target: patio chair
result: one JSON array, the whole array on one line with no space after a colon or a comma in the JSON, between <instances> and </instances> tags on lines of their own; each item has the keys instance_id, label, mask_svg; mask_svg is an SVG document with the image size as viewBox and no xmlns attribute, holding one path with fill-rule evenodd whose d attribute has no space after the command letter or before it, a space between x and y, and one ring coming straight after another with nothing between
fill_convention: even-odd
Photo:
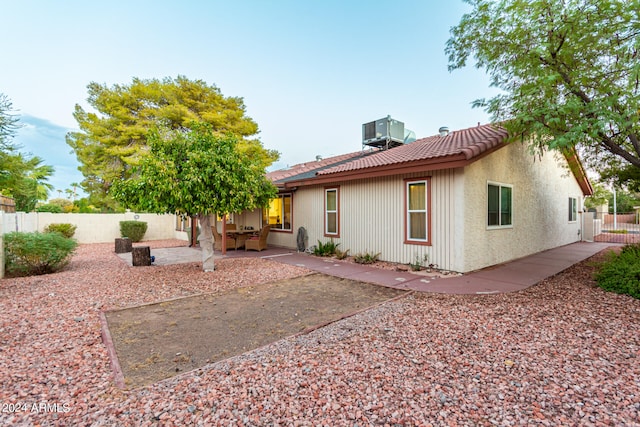
<instances>
[{"instance_id":1,"label":"patio chair","mask_svg":"<svg viewBox=\"0 0 640 427\"><path fill-rule=\"evenodd\" d=\"M244 241L245 251L250 250L262 251L267 248L267 238L270 230L270 226L266 224L260 231L259 235L252 237Z\"/></svg>"},{"instance_id":2,"label":"patio chair","mask_svg":"<svg viewBox=\"0 0 640 427\"><path fill-rule=\"evenodd\" d=\"M211 226L212 231L214 238L214 249L220 251L222 250L222 236L217 230L216 226ZM235 250L237 249L236 244L236 239L226 236L226 248L229 249L233 248Z\"/></svg>"}]
</instances>

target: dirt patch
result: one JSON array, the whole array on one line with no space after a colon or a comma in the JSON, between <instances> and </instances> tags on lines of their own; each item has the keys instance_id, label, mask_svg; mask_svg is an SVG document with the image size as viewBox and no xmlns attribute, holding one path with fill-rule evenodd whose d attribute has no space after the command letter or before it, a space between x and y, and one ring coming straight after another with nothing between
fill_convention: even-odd
<instances>
[{"instance_id":1,"label":"dirt patch","mask_svg":"<svg viewBox=\"0 0 640 427\"><path fill-rule=\"evenodd\" d=\"M204 294L121 310L106 312L105 316L127 387L139 387L233 356L238 355L295 334L300 333L337 320L376 304L402 295L405 291L319 274L311 274L304 276L261 285L245 287L224 293Z\"/></svg>"}]
</instances>

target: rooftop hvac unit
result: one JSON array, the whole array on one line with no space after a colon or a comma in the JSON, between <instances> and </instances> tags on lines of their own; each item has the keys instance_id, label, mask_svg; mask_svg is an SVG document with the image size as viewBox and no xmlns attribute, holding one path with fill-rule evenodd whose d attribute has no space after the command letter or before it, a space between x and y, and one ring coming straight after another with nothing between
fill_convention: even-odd
<instances>
[{"instance_id":1,"label":"rooftop hvac unit","mask_svg":"<svg viewBox=\"0 0 640 427\"><path fill-rule=\"evenodd\" d=\"M403 144L405 135L404 134L404 123L387 116L387 117L367 123L362 125L362 141L363 145L379 148L386 149L401 145Z\"/></svg>"}]
</instances>

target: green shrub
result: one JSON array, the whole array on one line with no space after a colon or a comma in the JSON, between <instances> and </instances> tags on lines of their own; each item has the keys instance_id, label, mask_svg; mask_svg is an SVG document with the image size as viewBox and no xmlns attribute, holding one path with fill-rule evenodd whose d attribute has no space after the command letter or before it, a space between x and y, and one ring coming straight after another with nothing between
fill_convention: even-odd
<instances>
[{"instance_id":1,"label":"green shrub","mask_svg":"<svg viewBox=\"0 0 640 427\"><path fill-rule=\"evenodd\" d=\"M629 254L640 258L640 243L632 243L634 244L629 244L625 245L622 249L622 253Z\"/></svg>"},{"instance_id":2,"label":"green shrub","mask_svg":"<svg viewBox=\"0 0 640 427\"><path fill-rule=\"evenodd\" d=\"M121 237L125 237L129 238L133 242L137 242L141 241L144 235L147 230L147 223L142 221L120 221L120 229Z\"/></svg>"},{"instance_id":3,"label":"green shrub","mask_svg":"<svg viewBox=\"0 0 640 427\"><path fill-rule=\"evenodd\" d=\"M354 262L361 264L372 264L379 260L380 253L372 254L368 252L367 252L363 254L358 254L354 255Z\"/></svg>"},{"instance_id":4,"label":"green shrub","mask_svg":"<svg viewBox=\"0 0 640 427\"><path fill-rule=\"evenodd\" d=\"M419 255L416 254L414 262L409 264L412 271L420 271L428 260L428 256L429 255L425 254L422 259L420 259Z\"/></svg>"},{"instance_id":5,"label":"green shrub","mask_svg":"<svg viewBox=\"0 0 640 427\"><path fill-rule=\"evenodd\" d=\"M35 233L13 232L4 235L5 249L5 271L10 276L26 276L52 273L60 270L68 264L77 245L76 241L65 237L58 233Z\"/></svg>"},{"instance_id":6,"label":"green shrub","mask_svg":"<svg viewBox=\"0 0 640 427\"><path fill-rule=\"evenodd\" d=\"M608 258L601 266L595 277L598 284L602 289L621 294L626 294L638 299L640 299L640 246L637 244L625 246L619 254L612 252L609 254Z\"/></svg>"},{"instance_id":7,"label":"green shrub","mask_svg":"<svg viewBox=\"0 0 640 427\"><path fill-rule=\"evenodd\" d=\"M616 230L609 230L605 231L605 232L613 234L627 234L628 232L628 230L624 229L618 229Z\"/></svg>"},{"instance_id":8,"label":"green shrub","mask_svg":"<svg viewBox=\"0 0 640 427\"><path fill-rule=\"evenodd\" d=\"M342 251L336 248L335 253L335 257L340 260L343 260L347 258L348 257L349 249Z\"/></svg>"},{"instance_id":9,"label":"green shrub","mask_svg":"<svg viewBox=\"0 0 640 427\"><path fill-rule=\"evenodd\" d=\"M317 246L313 249L313 254L317 256L331 256L335 255L339 243L334 243L332 238L329 242L323 243L319 241Z\"/></svg>"},{"instance_id":10,"label":"green shrub","mask_svg":"<svg viewBox=\"0 0 640 427\"><path fill-rule=\"evenodd\" d=\"M39 212L60 213L63 213L63 209L61 206L53 204L45 204L36 208L36 211Z\"/></svg>"},{"instance_id":11,"label":"green shrub","mask_svg":"<svg viewBox=\"0 0 640 427\"><path fill-rule=\"evenodd\" d=\"M49 233L56 232L61 234L67 238L72 238L78 226L72 224L66 223L53 223L44 228L44 232Z\"/></svg>"}]
</instances>

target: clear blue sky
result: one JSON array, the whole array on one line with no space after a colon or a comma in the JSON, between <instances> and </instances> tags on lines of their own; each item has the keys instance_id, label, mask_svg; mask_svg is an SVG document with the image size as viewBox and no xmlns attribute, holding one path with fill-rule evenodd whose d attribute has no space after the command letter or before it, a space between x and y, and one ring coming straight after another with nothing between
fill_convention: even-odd
<instances>
[{"instance_id":1,"label":"clear blue sky","mask_svg":"<svg viewBox=\"0 0 640 427\"><path fill-rule=\"evenodd\" d=\"M451 27L457 24L468 7L463 1L397 0L384 1L312 0L144 1L78 1L22 0L3 2L0 14L0 91L10 98L24 125L16 140L58 170L51 181L57 189L69 188L69 183L82 181L77 162L63 139L66 132L77 127L72 115L76 103L88 108L86 86L93 81L109 85L130 83L133 78L160 78L180 75L217 85L225 96L243 96L249 116L258 123L263 146L280 151L279 167L361 149L361 124L390 115L421 137L435 134L440 126L448 125L453 131L489 121L484 111L470 108L472 100L496 94L484 72L471 68L448 73L444 47Z\"/></svg>"}]
</instances>

